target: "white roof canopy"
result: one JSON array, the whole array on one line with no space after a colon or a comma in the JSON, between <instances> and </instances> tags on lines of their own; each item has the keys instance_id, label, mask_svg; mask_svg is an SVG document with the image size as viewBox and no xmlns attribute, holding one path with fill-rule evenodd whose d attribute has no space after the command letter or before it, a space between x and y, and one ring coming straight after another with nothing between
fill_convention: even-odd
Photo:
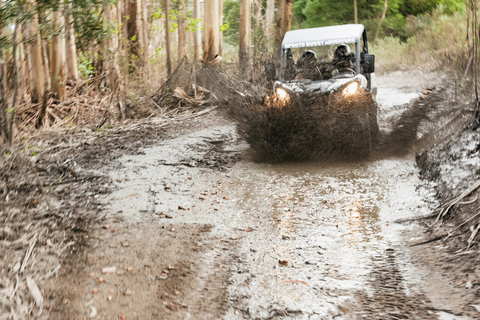
<instances>
[{"instance_id":1,"label":"white roof canopy","mask_svg":"<svg viewBox=\"0 0 480 320\"><path fill-rule=\"evenodd\" d=\"M286 32L281 47L285 49L290 48L309 47L320 46L359 42L365 29L363 25L359 24L350 24L344 25L323 27L307 29L295 30Z\"/></svg>"}]
</instances>

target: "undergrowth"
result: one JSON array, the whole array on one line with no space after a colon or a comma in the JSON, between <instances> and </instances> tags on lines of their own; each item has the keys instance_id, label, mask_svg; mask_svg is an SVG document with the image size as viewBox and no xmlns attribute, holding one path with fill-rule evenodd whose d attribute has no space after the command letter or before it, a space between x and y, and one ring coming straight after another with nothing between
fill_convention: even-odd
<instances>
[{"instance_id":1,"label":"undergrowth","mask_svg":"<svg viewBox=\"0 0 480 320\"><path fill-rule=\"evenodd\" d=\"M379 72L389 72L403 70L418 69L425 72L443 70L448 71L452 71L460 76L467 67L469 58L467 43L465 40L467 32L467 20L465 12L455 12L451 14L442 13L441 9L437 9L432 14L409 18L405 28L411 30L415 30L412 36L405 41L395 37L385 37L374 42L371 46L371 52L375 54L376 58L376 67Z\"/></svg>"}]
</instances>

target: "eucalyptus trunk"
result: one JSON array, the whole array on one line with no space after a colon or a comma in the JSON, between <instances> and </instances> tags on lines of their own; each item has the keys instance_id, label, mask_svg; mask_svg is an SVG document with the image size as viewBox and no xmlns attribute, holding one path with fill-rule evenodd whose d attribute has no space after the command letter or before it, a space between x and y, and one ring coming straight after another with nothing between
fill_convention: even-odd
<instances>
[{"instance_id":1,"label":"eucalyptus trunk","mask_svg":"<svg viewBox=\"0 0 480 320\"><path fill-rule=\"evenodd\" d=\"M219 27L219 0L204 0L204 39L203 44L204 48L203 50L204 62L210 61L214 59L219 53L220 48Z\"/></svg>"},{"instance_id":2,"label":"eucalyptus trunk","mask_svg":"<svg viewBox=\"0 0 480 320\"><path fill-rule=\"evenodd\" d=\"M196 29L194 33L194 60L199 59L201 59L202 37L201 34L201 27L199 19L201 18L201 9L200 0L194 0L194 20L199 21L196 27Z\"/></svg>"},{"instance_id":3,"label":"eucalyptus trunk","mask_svg":"<svg viewBox=\"0 0 480 320\"><path fill-rule=\"evenodd\" d=\"M183 59L186 54L186 1L184 0L180 0L179 2L179 6L178 25L178 58L180 62Z\"/></svg>"},{"instance_id":4,"label":"eucalyptus trunk","mask_svg":"<svg viewBox=\"0 0 480 320\"><path fill-rule=\"evenodd\" d=\"M43 101L43 96L45 93L45 88L46 78L44 61L42 55L42 47L41 38L39 32L38 14L33 14L28 25L25 27L27 41L26 48L28 61L30 84L30 96L33 103L38 103ZM34 1L27 1L28 9L33 10Z\"/></svg>"},{"instance_id":5,"label":"eucalyptus trunk","mask_svg":"<svg viewBox=\"0 0 480 320\"><path fill-rule=\"evenodd\" d=\"M66 62L64 28L64 17L62 13L58 10L53 13L53 24L54 28L57 32L56 35L52 36L51 68L51 79L52 91L54 95L57 99L62 99L65 97L66 85Z\"/></svg>"},{"instance_id":6,"label":"eucalyptus trunk","mask_svg":"<svg viewBox=\"0 0 480 320\"><path fill-rule=\"evenodd\" d=\"M75 35L73 25L73 20L71 10L71 2L65 4L64 16L65 22L65 37L67 74L67 79L72 80L78 80L78 71L75 40Z\"/></svg>"},{"instance_id":7,"label":"eucalyptus trunk","mask_svg":"<svg viewBox=\"0 0 480 320\"><path fill-rule=\"evenodd\" d=\"M244 68L248 67L250 55L251 35L251 0L240 0L240 10L239 33L239 55L240 67Z\"/></svg>"}]
</instances>

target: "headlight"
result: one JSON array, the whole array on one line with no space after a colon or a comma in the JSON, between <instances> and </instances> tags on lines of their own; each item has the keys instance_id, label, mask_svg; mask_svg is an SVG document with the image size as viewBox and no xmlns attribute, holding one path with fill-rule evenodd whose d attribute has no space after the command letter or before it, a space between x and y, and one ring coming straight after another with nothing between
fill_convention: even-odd
<instances>
[{"instance_id":1,"label":"headlight","mask_svg":"<svg viewBox=\"0 0 480 320\"><path fill-rule=\"evenodd\" d=\"M355 81L349 84L344 88L342 92L344 96L350 95L356 93L359 87L359 83Z\"/></svg>"},{"instance_id":2,"label":"headlight","mask_svg":"<svg viewBox=\"0 0 480 320\"><path fill-rule=\"evenodd\" d=\"M276 91L276 95L281 99L288 99L289 97L289 95L286 90L285 90L281 88L277 88Z\"/></svg>"}]
</instances>

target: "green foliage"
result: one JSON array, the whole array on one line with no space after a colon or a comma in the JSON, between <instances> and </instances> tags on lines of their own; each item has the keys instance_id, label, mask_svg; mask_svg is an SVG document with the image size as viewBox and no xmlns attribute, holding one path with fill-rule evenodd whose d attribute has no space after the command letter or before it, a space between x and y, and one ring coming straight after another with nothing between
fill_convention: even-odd
<instances>
[{"instance_id":1,"label":"green foliage","mask_svg":"<svg viewBox=\"0 0 480 320\"><path fill-rule=\"evenodd\" d=\"M222 30L224 39L227 42L234 45L238 45L239 41L239 24L240 8L240 4L238 0L225 0L224 3L224 20L223 18L224 25L228 25L228 29Z\"/></svg>"},{"instance_id":2,"label":"green foliage","mask_svg":"<svg viewBox=\"0 0 480 320\"><path fill-rule=\"evenodd\" d=\"M81 55L78 64L78 70L80 75L85 79L87 79L94 74L94 69L92 61L91 61L86 57L83 55Z\"/></svg>"},{"instance_id":3,"label":"green foliage","mask_svg":"<svg viewBox=\"0 0 480 320\"><path fill-rule=\"evenodd\" d=\"M465 12L457 12L453 14L446 14L443 7L439 7L430 14L422 15L418 17L411 17L407 22L410 28L417 30L409 39L403 41L398 37L387 37L378 40L372 44L370 49L376 56L376 60L377 70L385 72L406 69L413 67L426 71L442 69L455 70L461 73L465 70L469 57L467 45L465 41L466 29L466 16Z\"/></svg>"},{"instance_id":4,"label":"green foliage","mask_svg":"<svg viewBox=\"0 0 480 320\"><path fill-rule=\"evenodd\" d=\"M438 8L444 13L453 14L454 12L463 10L464 6L464 0L388 0L388 8L385 19L382 24L380 37L392 36L399 37L404 40L414 35L415 31L406 29L410 20L431 13ZM293 13L293 29L308 28L350 23L354 23L354 14L353 1L349 0L299 0L294 2ZM359 23L364 24L369 32L370 39L374 35L380 21L380 18L384 9L385 0L358 0L358 13Z\"/></svg>"}]
</instances>

